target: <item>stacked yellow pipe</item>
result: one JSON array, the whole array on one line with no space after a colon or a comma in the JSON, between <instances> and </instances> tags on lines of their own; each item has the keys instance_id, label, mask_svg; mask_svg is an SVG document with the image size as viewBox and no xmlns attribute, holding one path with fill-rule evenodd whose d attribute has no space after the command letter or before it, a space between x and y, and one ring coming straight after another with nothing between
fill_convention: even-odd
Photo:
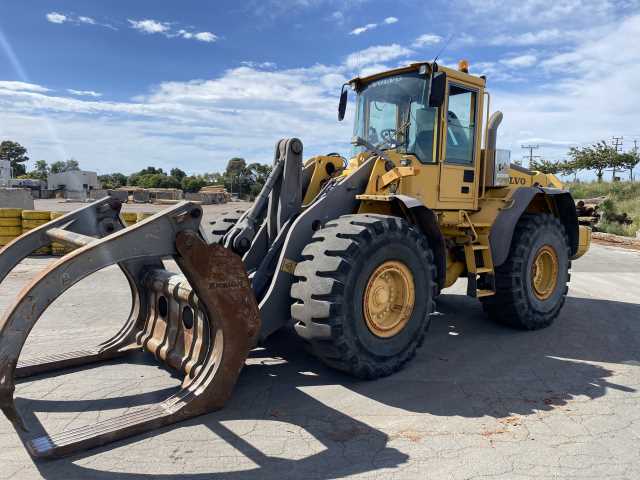
<instances>
[{"instance_id":1,"label":"stacked yellow pipe","mask_svg":"<svg viewBox=\"0 0 640 480\"><path fill-rule=\"evenodd\" d=\"M137 214L136 223L141 221L145 219L154 215L154 213L152 212L140 212Z\"/></svg>"},{"instance_id":2,"label":"stacked yellow pipe","mask_svg":"<svg viewBox=\"0 0 640 480\"><path fill-rule=\"evenodd\" d=\"M22 234L49 222L51 215L49 211L23 210L22 213ZM33 252L32 255L51 255L51 247L48 245Z\"/></svg>"},{"instance_id":3,"label":"stacked yellow pipe","mask_svg":"<svg viewBox=\"0 0 640 480\"><path fill-rule=\"evenodd\" d=\"M0 247L1 247L9 243L22 234L22 210L10 208L0 208Z\"/></svg>"},{"instance_id":4,"label":"stacked yellow pipe","mask_svg":"<svg viewBox=\"0 0 640 480\"><path fill-rule=\"evenodd\" d=\"M134 225L137 221L137 214L134 212L123 212L122 211L121 216L127 226Z\"/></svg>"}]
</instances>

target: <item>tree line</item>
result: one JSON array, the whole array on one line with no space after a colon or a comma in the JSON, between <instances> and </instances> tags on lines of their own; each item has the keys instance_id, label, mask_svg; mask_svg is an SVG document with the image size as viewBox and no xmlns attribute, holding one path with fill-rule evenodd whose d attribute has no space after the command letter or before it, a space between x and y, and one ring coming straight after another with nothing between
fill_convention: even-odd
<instances>
[{"instance_id":1,"label":"tree line","mask_svg":"<svg viewBox=\"0 0 640 480\"><path fill-rule=\"evenodd\" d=\"M567 160L555 162L543 159L531 162L530 168L541 172L554 174L558 173L569 176L573 175L575 181L580 171L591 171L595 172L598 182L602 182L605 171L611 170L613 180L615 180L616 172L627 171L630 180L634 180L633 169L640 164L640 153L636 147L626 152L620 152L613 146L603 140L589 146L579 147L570 147Z\"/></svg>"},{"instance_id":2,"label":"tree line","mask_svg":"<svg viewBox=\"0 0 640 480\"><path fill-rule=\"evenodd\" d=\"M117 172L97 176L104 189L114 189L126 186L132 186L146 188L172 188L181 189L186 192L196 192L205 186L216 185L223 185L227 191L243 197L255 197L261 189L271 171L271 166L258 163L247 164L246 159L235 157L228 161L226 168L223 172L217 172L189 175L179 168L173 168L166 172L161 168L150 166L129 175ZM0 142L0 160L10 160L14 178L27 178L47 181L48 175L69 171L80 170L79 162L74 159L54 162L50 164L43 160L36 161L33 170L27 171L25 164L29 159L27 149L18 143L10 140Z\"/></svg>"},{"instance_id":3,"label":"tree line","mask_svg":"<svg viewBox=\"0 0 640 480\"><path fill-rule=\"evenodd\" d=\"M50 173L58 173L75 170L79 170L79 165L77 161L72 158L66 161L57 161L49 165L43 160L36 161L34 170L27 172L25 164L29 159L26 148L16 142L8 140L0 142L0 160L5 160L10 162L14 178L30 178L42 180L46 180Z\"/></svg>"},{"instance_id":4,"label":"tree line","mask_svg":"<svg viewBox=\"0 0 640 480\"><path fill-rule=\"evenodd\" d=\"M98 178L104 188L113 189L125 186L133 186L145 188L173 188L180 189L186 192L196 192L205 186L216 185L223 185L228 192L244 197L255 197L261 189L271 171L271 166L258 163L247 164L246 159L235 157L228 161L226 169L222 172L215 172L192 175L188 175L179 168L173 168L167 173L161 168L150 166L128 176L121 173L116 173L101 175Z\"/></svg>"}]
</instances>

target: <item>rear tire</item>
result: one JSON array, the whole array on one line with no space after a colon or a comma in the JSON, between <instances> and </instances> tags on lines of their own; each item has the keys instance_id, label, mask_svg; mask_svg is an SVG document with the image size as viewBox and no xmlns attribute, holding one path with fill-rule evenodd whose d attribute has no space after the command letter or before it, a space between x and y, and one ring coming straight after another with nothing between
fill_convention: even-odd
<instances>
[{"instance_id":1,"label":"rear tire","mask_svg":"<svg viewBox=\"0 0 640 480\"><path fill-rule=\"evenodd\" d=\"M291 295L294 300L291 311L297 334L308 342L311 351L327 365L358 377L371 379L386 376L398 370L415 355L416 350L422 343L435 305L436 275L432 252L425 237L416 229L400 218L390 216L365 214L344 216L327 223L325 227L317 231L302 253L303 259L295 268L297 282L292 285Z\"/></svg>"},{"instance_id":2,"label":"rear tire","mask_svg":"<svg viewBox=\"0 0 640 480\"><path fill-rule=\"evenodd\" d=\"M226 212L218 216L210 223L211 227L211 234L209 240L211 244L221 244L223 239L224 235L230 231L244 213L244 210L233 210L235 211Z\"/></svg>"},{"instance_id":3,"label":"rear tire","mask_svg":"<svg viewBox=\"0 0 640 480\"><path fill-rule=\"evenodd\" d=\"M551 325L559 313L564 303L568 289L570 261L570 251L568 237L564 227L557 217L549 214L525 214L519 221L514 232L509 255L505 263L495 269L496 287L496 294L481 299L485 313L494 321L516 328L528 330L540 329Z\"/></svg>"}]
</instances>

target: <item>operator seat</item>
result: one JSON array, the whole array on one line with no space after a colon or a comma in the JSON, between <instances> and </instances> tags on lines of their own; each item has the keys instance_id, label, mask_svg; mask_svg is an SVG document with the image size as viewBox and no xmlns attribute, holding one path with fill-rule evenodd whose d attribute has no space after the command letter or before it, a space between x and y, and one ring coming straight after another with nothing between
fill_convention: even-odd
<instances>
[{"instance_id":1,"label":"operator seat","mask_svg":"<svg viewBox=\"0 0 640 480\"><path fill-rule=\"evenodd\" d=\"M435 109L429 108L421 108L416 110L415 119L417 135L411 150L422 162L433 162L434 125L435 121Z\"/></svg>"}]
</instances>

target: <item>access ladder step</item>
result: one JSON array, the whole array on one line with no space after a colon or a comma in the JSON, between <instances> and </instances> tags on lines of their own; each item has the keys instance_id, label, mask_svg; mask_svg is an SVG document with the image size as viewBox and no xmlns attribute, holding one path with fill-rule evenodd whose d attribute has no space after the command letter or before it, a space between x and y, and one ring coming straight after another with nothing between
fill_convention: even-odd
<instances>
[{"instance_id":1,"label":"access ladder step","mask_svg":"<svg viewBox=\"0 0 640 480\"><path fill-rule=\"evenodd\" d=\"M489 246L487 245L475 244L471 246L474 251L489 250Z\"/></svg>"},{"instance_id":2,"label":"access ladder step","mask_svg":"<svg viewBox=\"0 0 640 480\"><path fill-rule=\"evenodd\" d=\"M487 296L491 296L495 294L496 292L492 290L478 289L476 291L476 298L486 297Z\"/></svg>"},{"instance_id":3,"label":"access ladder step","mask_svg":"<svg viewBox=\"0 0 640 480\"><path fill-rule=\"evenodd\" d=\"M491 268L485 267L477 267L475 273L478 274L492 273L495 271Z\"/></svg>"}]
</instances>

